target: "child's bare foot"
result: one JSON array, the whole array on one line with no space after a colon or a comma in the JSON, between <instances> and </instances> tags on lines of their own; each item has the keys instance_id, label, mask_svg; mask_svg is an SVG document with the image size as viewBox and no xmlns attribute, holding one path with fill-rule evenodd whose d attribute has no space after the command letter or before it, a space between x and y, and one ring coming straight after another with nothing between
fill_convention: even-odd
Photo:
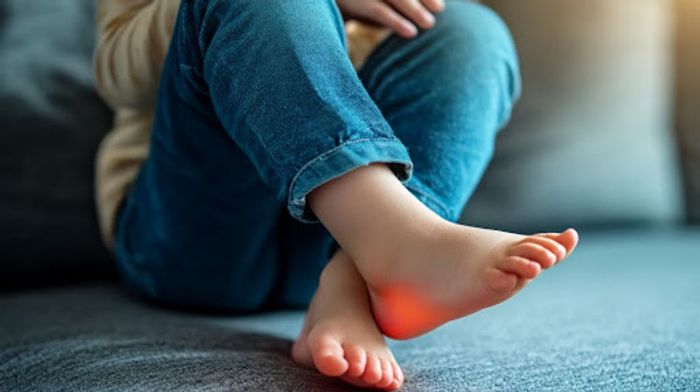
<instances>
[{"instance_id":1,"label":"child's bare foot","mask_svg":"<svg viewBox=\"0 0 700 392\"><path fill-rule=\"evenodd\" d=\"M325 375L340 378L359 387L393 390L399 389L404 380L403 374L375 323L372 315L366 286L349 256L341 250L337 252L323 272L318 290L309 308L303 329L292 349L292 357L298 363L304 366L315 368Z\"/></svg>"},{"instance_id":2,"label":"child's bare foot","mask_svg":"<svg viewBox=\"0 0 700 392\"><path fill-rule=\"evenodd\" d=\"M542 271L561 261L572 252L578 241L578 234L571 229L561 233L527 236L457 225L443 219L427 208L406 189L385 166L369 166L355 171L319 188L310 196L311 207L354 261L369 290L375 320L382 332L391 338L404 339L414 337L427 332L451 320L465 316L508 299Z\"/></svg>"},{"instance_id":3,"label":"child's bare foot","mask_svg":"<svg viewBox=\"0 0 700 392\"><path fill-rule=\"evenodd\" d=\"M573 229L560 234L543 234L530 237L451 224L434 228L434 233L426 238L414 237L405 241L393 258L370 264L365 268L370 279L368 283L374 315L378 326L388 336L398 339L412 338L427 332L448 321L459 318L504 301L512 296L544 270L564 259L576 245L577 235Z\"/></svg>"}]
</instances>

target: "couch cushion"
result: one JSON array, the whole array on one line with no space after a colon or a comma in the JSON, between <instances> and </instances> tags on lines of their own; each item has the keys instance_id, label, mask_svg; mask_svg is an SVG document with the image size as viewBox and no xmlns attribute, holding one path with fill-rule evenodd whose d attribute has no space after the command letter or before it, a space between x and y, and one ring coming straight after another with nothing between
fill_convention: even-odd
<instances>
[{"instance_id":1,"label":"couch cushion","mask_svg":"<svg viewBox=\"0 0 700 392\"><path fill-rule=\"evenodd\" d=\"M700 232L640 232L583 234L579 250L567 262L549 271L508 302L447 325L422 338L391 344L408 377L403 391L631 391L696 390L700 382L700 263L696 262L700 247ZM109 391L229 391L234 390L317 391L352 390L341 383L294 365L288 356L291 341L300 330L303 314L291 312L242 317L195 315L155 308L129 299L118 288L104 284L0 296L0 390L18 392L45 390Z\"/></svg>"},{"instance_id":2,"label":"couch cushion","mask_svg":"<svg viewBox=\"0 0 700 392\"><path fill-rule=\"evenodd\" d=\"M109 269L108 257L98 236L92 193L93 161L97 144L111 124L111 114L95 95L91 64L94 36L94 0L5 0L0 3L0 121L0 179L0 250L0 290L104 272Z\"/></svg>"},{"instance_id":3,"label":"couch cushion","mask_svg":"<svg viewBox=\"0 0 700 392\"><path fill-rule=\"evenodd\" d=\"M523 78L523 96L514 112L512 123L501 135L494 160L480 188L465 212L464 221L473 224L510 230L535 231L573 226L631 223L657 223L677 220L681 213L680 189L675 158L671 117L672 51L671 1L545 0L499 0L486 2L497 10L511 27L520 53Z\"/></svg>"}]
</instances>

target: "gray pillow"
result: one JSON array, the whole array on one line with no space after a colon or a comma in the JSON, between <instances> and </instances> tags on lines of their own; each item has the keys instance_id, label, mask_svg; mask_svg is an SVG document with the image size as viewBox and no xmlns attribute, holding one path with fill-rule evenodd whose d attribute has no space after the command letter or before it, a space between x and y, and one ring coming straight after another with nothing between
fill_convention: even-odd
<instances>
[{"instance_id":1,"label":"gray pillow","mask_svg":"<svg viewBox=\"0 0 700 392\"><path fill-rule=\"evenodd\" d=\"M671 112L671 1L545 0L496 0L487 2L501 14L512 29L521 57L524 91L509 127L502 132L494 160L479 189L466 209L463 219L466 223L511 230L530 231L560 229L571 224L578 227L640 223L664 223L679 220L681 201L672 135Z\"/></svg>"},{"instance_id":2,"label":"gray pillow","mask_svg":"<svg viewBox=\"0 0 700 392\"><path fill-rule=\"evenodd\" d=\"M0 4L0 135L0 252L0 290L106 274L111 269L108 255L99 239L93 202L93 163L96 146L111 124L111 114L95 94L91 65L94 37L94 0L3 0Z\"/></svg>"}]
</instances>

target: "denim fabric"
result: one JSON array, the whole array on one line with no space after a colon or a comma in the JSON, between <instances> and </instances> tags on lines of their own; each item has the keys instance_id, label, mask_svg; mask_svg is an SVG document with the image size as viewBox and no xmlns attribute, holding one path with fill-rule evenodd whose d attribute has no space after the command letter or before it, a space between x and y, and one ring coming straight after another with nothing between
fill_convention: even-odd
<instances>
[{"instance_id":1,"label":"denim fabric","mask_svg":"<svg viewBox=\"0 0 700 392\"><path fill-rule=\"evenodd\" d=\"M120 212L115 251L122 274L130 287L150 298L169 304L239 311L257 310L267 306L300 306L306 304L315 290L319 274L332 251L333 240L320 224L304 224L315 220L305 204L305 196L319 185L369 163L386 162L413 193L442 217L455 220L491 158L496 131L506 122L519 89L517 57L507 28L491 10L467 1L448 1L446 11L437 17L437 26L411 41L392 36L378 47L358 74L352 66L346 52L342 18L333 0L183 1L163 72L148 157Z\"/></svg>"}]
</instances>

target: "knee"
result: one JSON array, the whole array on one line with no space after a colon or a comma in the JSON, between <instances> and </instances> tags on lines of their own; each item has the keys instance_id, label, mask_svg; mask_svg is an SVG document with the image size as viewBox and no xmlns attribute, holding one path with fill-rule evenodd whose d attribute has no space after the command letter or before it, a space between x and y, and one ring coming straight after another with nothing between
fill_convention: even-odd
<instances>
[{"instance_id":1,"label":"knee","mask_svg":"<svg viewBox=\"0 0 700 392\"><path fill-rule=\"evenodd\" d=\"M206 75L217 75L221 70L224 74L235 68L249 71L254 70L261 74L278 70L287 66L292 67L308 60L303 56L310 51L314 53L323 50L331 56L346 56L342 17L335 6L334 0L237 0L200 0L197 4L191 26L183 22L183 30L193 29L192 34L186 34L189 46L196 47L201 54L199 60L186 65L202 65ZM183 1L183 7L191 7L190 2Z\"/></svg>"},{"instance_id":2,"label":"knee","mask_svg":"<svg viewBox=\"0 0 700 392\"><path fill-rule=\"evenodd\" d=\"M244 35L251 37L263 35L266 39L275 38L283 38L293 30L302 30L316 27L320 25L333 25L324 22L329 20L342 23L342 18L335 4L335 0L268 0L264 1L256 0L200 0L195 3L195 19L200 27L206 31L223 29L227 38Z\"/></svg>"},{"instance_id":3,"label":"knee","mask_svg":"<svg viewBox=\"0 0 700 392\"><path fill-rule=\"evenodd\" d=\"M468 74L476 78L487 78L493 80L495 76L507 94L515 101L520 93L520 72L517 52L510 32L504 21L493 11L487 7L480 4L465 0L448 0L444 11L438 15L438 21L434 28L435 37L445 52L440 54L451 59L447 65L456 72Z\"/></svg>"}]
</instances>

